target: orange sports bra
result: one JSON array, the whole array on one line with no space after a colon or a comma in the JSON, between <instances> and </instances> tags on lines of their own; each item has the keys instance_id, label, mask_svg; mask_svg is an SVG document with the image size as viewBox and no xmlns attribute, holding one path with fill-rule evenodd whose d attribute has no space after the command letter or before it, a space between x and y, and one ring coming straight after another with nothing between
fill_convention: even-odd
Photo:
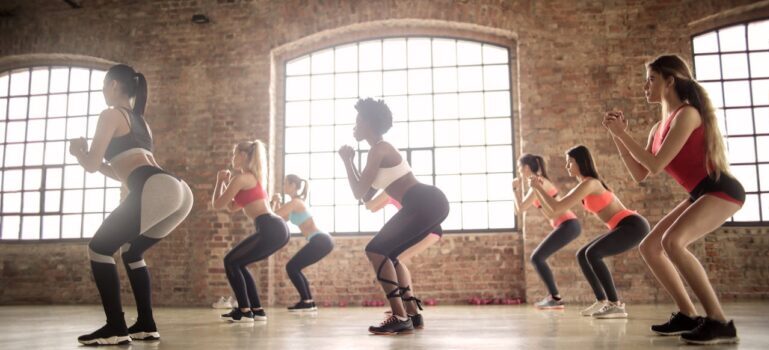
<instances>
[{"instance_id":1,"label":"orange sports bra","mask_svg":"<svg viewBox=\"0 0 769 350\"><path fill-rule=\"evenodd\" d=\"M557 195L558 194L558 190L554 187L550 189L550 190L546 192L548 196L553 197ZM535 199L532 204L537 208L542 208L541 202L537 199Z\"/></svg>"},{"instance_id":2,"label":"orange sports bra","mask_svg":"<svg viewBox=\"0 0 769 350\"><path fill-rule=\"evenodd\" d=\"M598 213L609 205L615 197L613 192L606 190L603 193L596 195L593 194L585 196L582 202L585 209L593 213Z\"/></svg>"}]
</instances>

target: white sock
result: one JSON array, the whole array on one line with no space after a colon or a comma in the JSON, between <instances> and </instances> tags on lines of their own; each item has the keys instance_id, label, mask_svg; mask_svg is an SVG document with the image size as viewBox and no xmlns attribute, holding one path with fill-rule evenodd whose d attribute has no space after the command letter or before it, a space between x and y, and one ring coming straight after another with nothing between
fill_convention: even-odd
<instances>
[{"instance_id":1,"label":"white sock","mask_svg":"<svg viewBox=\"0 0 769 350\"><path fill-rule=\"evenodd\" d=\"M395 315L396 318L400 321L405 321L409 319L407 316L401 316Z\"/></svg>"}]
</instances>

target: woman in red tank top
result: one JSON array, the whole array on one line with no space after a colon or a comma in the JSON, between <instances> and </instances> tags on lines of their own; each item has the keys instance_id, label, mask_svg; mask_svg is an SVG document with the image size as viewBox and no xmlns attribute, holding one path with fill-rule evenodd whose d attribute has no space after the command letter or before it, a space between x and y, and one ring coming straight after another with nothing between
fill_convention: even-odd
<instances>
[{"instance_id":1,"label":"woman in red tank top","mask_svg":"<svg viewBox=\"0 0 769 350\"><path fill-rule=\"evenodd\" d=\"M746 194L739 182L730 175L722 138L717 125L715 111L704 88L695 81L687 64L678 56L666 54L647 64L647 78L644 89L648 103L662 104L662 119L651 129L645 149L627 133L627 121L621 111L607 113L603 123L612 135L624 163L635 181L639 182L664 170L690 193L690 197L680 202L675 208L659 221L640 247L642 255L655 276L677 304L678 310L667 323L651 326L652 331L661 335L679 335L685 342L697 344L732 343L738 341L733 321L728 321L703 266L686 247L718 228L741 208ZM701 319L685 289L679 271L703 305L707 316Z\"/></svg>"}]
</instances>

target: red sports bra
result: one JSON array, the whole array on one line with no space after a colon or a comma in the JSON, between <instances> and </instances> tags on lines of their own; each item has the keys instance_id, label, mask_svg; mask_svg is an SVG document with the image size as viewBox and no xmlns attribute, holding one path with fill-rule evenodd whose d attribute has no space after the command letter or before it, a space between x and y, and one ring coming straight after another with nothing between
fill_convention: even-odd
<instances>
[{"instance_id":1,"label":"red sports bra","mask_svg":"<svg viewBox=\"0 0 769 350\"><path fill-rule=\"evenodd\" d=\"M609 205L615 197L613 193L606 189L603 193L596 195L593 194L585 196L582 202L585 209L593 213L598 213Z\"/></svg>"},{"instance_id":2,"label":"red sports bra","mask_svg":"<svg viewBox=\"0 0 769 350\"><path fill-rule=\"evenodd\" d=\"M250 189L240 190L235 196L233 200L235 203L241 207L244 207L254 201L267 198L267 194L263 188L258 182L256 186Z\"/></svg>"},{"instance_id":3,"label":"red sports bra","mask_svg":"<svg viewBox=\"0 0 769 350\"><path fill-rule=\"evenodd\" d=\"M678 183L685 188L690 193L708 174L706 163L706 149L704 124L702 124L690 134L687 140L679 152L669 164L665 168L666 172ZM670 125L684 107L689 106L688 104L684 104L676 109L667 120L659 125L653 137L652 144L652 150L653 154L657 155L670 129Z\"/></svg>"}]
</instances>

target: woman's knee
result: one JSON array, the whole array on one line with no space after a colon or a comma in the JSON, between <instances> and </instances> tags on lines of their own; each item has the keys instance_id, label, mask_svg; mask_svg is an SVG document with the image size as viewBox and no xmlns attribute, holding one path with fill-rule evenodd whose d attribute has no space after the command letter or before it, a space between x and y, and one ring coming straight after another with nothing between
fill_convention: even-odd
<instances>
[{"instance_id":1,"label":"woman's knee","mask_svg":"<svg viewBox=\"0 0 769 350\"><path fill-rule=\"evenodd\" d=\"M681 233L675 230L670 230L664 234L661 240L661 247L669 257L674 258L675 255L686 249L687 244L681 238Z\"/></svg>"}]
</instances>

